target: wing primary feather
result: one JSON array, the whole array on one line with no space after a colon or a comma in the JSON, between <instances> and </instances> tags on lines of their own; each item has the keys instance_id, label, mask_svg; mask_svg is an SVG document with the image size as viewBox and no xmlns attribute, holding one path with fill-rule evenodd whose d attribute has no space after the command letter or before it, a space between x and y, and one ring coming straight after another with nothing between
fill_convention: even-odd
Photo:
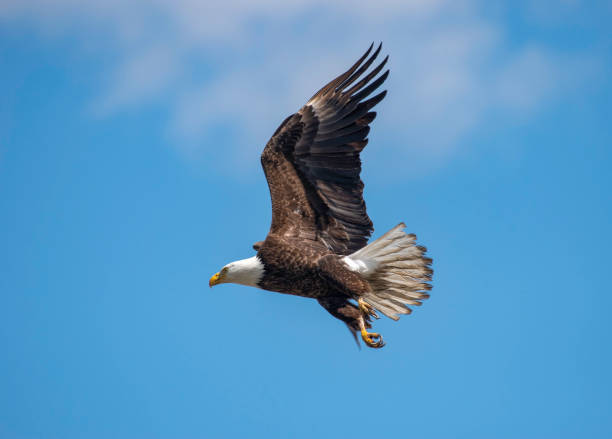
<instances>
[{"instance_id":1,"label":"wing primary feather","mask_svg":"<svg viewBox=\"0 0 612 439\"><path fill-rule=\"evenodd\" d=\"M330 147L339 145L344 144L349 142L361 140L367 136L370 130L369 126L362 127L356 132L342 136L335 136L331 138L324 140L318 140L312 145L321 148Z\"/></svg>"},{"instance_id":2,"label":"wing primary feather","mask_svg":"<svg viewBox=\"0 0 612 439\"><path fill-rule=\"evenodd\" d=\"M333 133L347 126L346 120L340 120L342 121L337 121L330 124L320 125L318 131L317 137L330 134L328 133ZM355 120L355 124L365 126L372 122L376 116L376 112L370 112L362 117Z\"/></svg>"},{"instance_id":3,"label":"wing primary feather","mask_svg":"<svg viewBox=\"0 0 612 439\"><path fill-rule=\"evenodd\" d=\"M358 119L355 123L362 126L369 125L376 117L377 113L375 112L370 112L363 116L364 117Z\"/></svg>"},{"instance_id":4,"label":"wing primary feather","mask_svg":"<svg viewBox=\"0 0 612 439\"><path fill-rule=\"evenodd\" d=\"M316 136L316 141L318 142L329 139L334 137L338 137L347 135L352 133L361 130L368 125L367 123L361 124L363 123L356 123L359 121L355 121L355 123L345 127L340 127L340 129L322 134Z\"/></svg>"},{"instance_id":5,"label":"wing primary feather","mask_svg":"<svg viewBox=\"0 0 612 439\"><path fill-rule=\"evenodd\" d=\"M371 71L368 75L364 76L361 80L348 90L343 92L349 95L353 95L355 93L367 84L380 72L387 62L389 58L388 54L382 62Z\"/></svg>"},{"instance_id":6,"label":"wing primary feather","mask_svg":"<svg viewBox=\"0 0 612 439\"><path fill-rule=\"evenodd\" d=\"M322 147L313 145L310 150L310 153L306 153L303 155L320 155L324 154L328 157L339 156L346 159L347 153L357 153L362 151L365 147L367 145L368 139L363 139L365 140L350 142L342 145L338 145L334 147Z\"/></svg>"},{"instance_id":7,"label":"wing primary feather","mask_svg":"<svg viewBox=\"0 0 612 439\"><path fill-rule=\"evenodd\" d=\"M374 46L373 41L370 46L366 52L345 72L336 78L331 81L314 94L309 100L309 103L317 97L326 93L331 89L335 89L338 83L341 83L354 72L369 54Z\"/></svg>"},{"instance_id":8,"label":"wing primary feather","mask_svg":"<svg viewBox=\"0 0 612 439\"><path fill-rule=\"evenodd\" d=\"M353 121L360 118L368 113L370 109L379 103L385 96L387 92L386 90L382 91L382 92L366 101L362 102L354 108L347 114L343 112L340 114L339 125L344 126L349 125Z\"/></svg>"},{"instance_id":9,"label":"wing primary feather","mask_svg":"<svg viewBox=\"0 0 612 439\"><path fill-rule=\"evenodd\" d=\"M380 52L382 48L382 41L376 50L364 64L347 79L336 88L337 92L345 89L357 79L366 71L376 58Z\"/></svg>"},{"instance_id":10,"label":"wing primary feather","mask_svg":"<svg viewBox=\"0 0 612 439\"><path fill-rule=\"evenodd\" d=\"M368 86L352 96L352 100L353 99L360 101L368 96L380 86L387 78L389 74L389 70L386 70L383 74Z\"/></svg>"}]
</instances>

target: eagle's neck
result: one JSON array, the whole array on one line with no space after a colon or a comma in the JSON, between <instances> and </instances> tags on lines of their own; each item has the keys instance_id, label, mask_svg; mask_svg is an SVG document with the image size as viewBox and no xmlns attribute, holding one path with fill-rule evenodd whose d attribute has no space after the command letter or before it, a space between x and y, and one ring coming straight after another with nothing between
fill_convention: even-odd
<instances>
[{"instance_id":1,"label":"eagle's neck","mask_svg":"<svg viewBox=\"0 0 612 439\"><path fill-rule=\"evenodd\" d=\"M256 256L249 258L232 262L233 263L228 264L228 271L226 275L226 280L227 282L250 286L258 287L258 283L261 279L264 273L264 266L260 259Z\"/></svg>"}]
</instances>

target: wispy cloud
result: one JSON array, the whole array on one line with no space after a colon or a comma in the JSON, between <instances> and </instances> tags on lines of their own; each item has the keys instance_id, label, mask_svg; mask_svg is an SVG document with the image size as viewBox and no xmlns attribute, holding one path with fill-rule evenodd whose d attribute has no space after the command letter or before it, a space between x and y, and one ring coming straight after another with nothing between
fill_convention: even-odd
<instances>
[{"instance_id":1,"label":"wispy cloud","mask_svg":"<svg viewBox=\"0 0 612 439\"><path fill-rule=\"evenodd\" d=\"M332 3L314 0L282 1L227 0L221 3L191 0L140 2L55 0L23 0L19 2L0 2L0 20L23 21L48 33L71 32L113 46L121 59L104 74L103 92L93 105L95 113L105 115L146 104L162 95L171 109L168 130L174 142L190 153L206 153L205 133L232 122L236 144L241 143L248 158L255 156L270 133L285 115L297 109L324 82L347 67L372 40L383 40L391 59L390 93L375 130L385 130L387 143L402 151L424 156L449 158L462 139L485 121L491 110L502 110L509 116L526 117L566 92L570 75L574 87L589 75L593 64L575 62L590 55L579 52L561 57L552 47L536 39L520 43L510 40L503 23L482 13L482 4L474 0L429 0L364 2L360 7L347 0Z\"/></svg>"},{"instance_id":2,"label":"wispy cloud","mask_svg":"<svg viewBox=\"0 0 612 439\"><path fill-rule=\"evenodd\" d=\"M126 61L116 68L103 95L99 97L94 107L96 113L102 115L108 114L119 108L146 103L148 99L166 91L178 78L180 72L182 60L176 57L176 53L171 48L164 46L154 46L145 48L142 52L132 54L133 58Z\"/></svg>"}]
</instances>

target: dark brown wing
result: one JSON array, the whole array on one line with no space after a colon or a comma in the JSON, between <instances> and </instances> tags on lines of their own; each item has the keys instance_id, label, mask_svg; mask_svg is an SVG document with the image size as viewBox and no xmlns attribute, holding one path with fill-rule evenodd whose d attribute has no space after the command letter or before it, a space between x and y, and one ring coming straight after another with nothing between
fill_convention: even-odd
<instances>
[{"instance_id":1,"label":"dark brown wing","mask_svg":"<svg viewBox=\"0 0 612 439\"><path fill-rule=\"evenodd\" d=\"M347 71L332 81L315 94L304 107L284 121L267 144L261 156L262 164L269 185L272 202L272 223L270 233L290 237L319 241L336 254L349 254L366 245L373 228L363 198L363 183L360 178L361 162L359 155L368 142L369 123L374 120L376 113L370 110L385 97L386 90L369 99L364 100L383 83L389 74L388 70L374 80L387 61L388 56L368 74L364 74L381 51L381 46L368 58L372 49L371 45L367 52Z\"/></svg>"}]
</instances>

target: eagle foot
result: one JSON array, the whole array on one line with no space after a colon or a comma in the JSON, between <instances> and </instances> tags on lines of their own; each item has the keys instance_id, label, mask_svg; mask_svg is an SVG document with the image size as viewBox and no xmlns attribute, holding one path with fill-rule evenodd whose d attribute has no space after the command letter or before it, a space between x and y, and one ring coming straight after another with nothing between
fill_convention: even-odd
<instances>
[{"instance_id":1,"label":"eagle foot","mask_svg":"<svg viewBox=\"0 0 612 439\"><path fill-rule=\"evenodd\" d=\"M372 348L382 348L385 344L381 335L377 333L368 333L366 329L362 327L361 332L362 338L366 345Z\"/></svg>"},{"instance_id":2,"label":"eagle foot","mask_svg":"<svg viewBox=\"0 0 612 439\"><path fill-rule=\"evenodd\" d=\"M378 319L380 318L378 314L377 314L372 306L361 298L358 299L358 304L359 308L364 315L365 317L370 316L376 318L374 319Z\"/></svg>"}]
</instances>

